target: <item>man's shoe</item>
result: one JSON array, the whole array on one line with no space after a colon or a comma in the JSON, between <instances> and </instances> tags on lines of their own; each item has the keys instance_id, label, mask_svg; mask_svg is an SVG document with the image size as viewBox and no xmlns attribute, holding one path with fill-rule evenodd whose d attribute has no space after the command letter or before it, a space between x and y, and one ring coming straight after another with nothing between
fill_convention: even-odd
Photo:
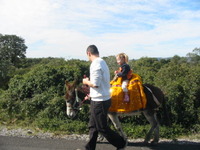
<instances>
[{"instance_id":1,"label":"man's shoe","mask_svg":"<svg viewBox=\"0 0 200 150\"><path fill-rule=\"evenodd\" d=\"M125 150L125 148L126 148L128 144L128 140L125 140L125 144L123 148L117 148L117 150Z\"/></svg>"}]
</instances>

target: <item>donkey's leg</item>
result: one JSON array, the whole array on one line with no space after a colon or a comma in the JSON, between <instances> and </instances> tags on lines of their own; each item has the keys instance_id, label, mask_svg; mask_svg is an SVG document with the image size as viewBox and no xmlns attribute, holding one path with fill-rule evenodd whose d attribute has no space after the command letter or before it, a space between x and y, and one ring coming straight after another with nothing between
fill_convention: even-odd
<instances>
[{"instance_id":1,"label":"donkey's leg","mask_svg":"<svg viewBox=\"0 0 200 150\"><path fill-rule=\"evenodd\" d=\"M145 138L144 142L147 143L150 141L151 136L155 129L154 140L151 142L156 144L157 142L158 144L159 138L159 123L157 121L156 114L154 110L146 110L144 111L143 112L143 113L146 118L149 122L151 126L151 127Z\"/></svg>"},{"instance_id":2,"label":"donkey's leg","mask_svg":"<svg viewBox=\"0 0 200 150\"><path fill-rule=\"evenodd\" d=\"M127 137L125 133L123 132L121 124L118 117L117 113L108 113L108 116L112 122L115 128L124 139L127 139Z\"/></svg>"},{"instance_id":3,"label":"donkey's leg","mask_svg":"<svg viewBox=\"0 0 200 150\"><path fill-rule=\"evenodd\" d=\"M154 138L152 142L150 143L154 144L157 144L159 140L159 121L158 121L156 113L154 113L154 117L157 123L157 125L154 131Z\"/></svg>"}]
</instances>

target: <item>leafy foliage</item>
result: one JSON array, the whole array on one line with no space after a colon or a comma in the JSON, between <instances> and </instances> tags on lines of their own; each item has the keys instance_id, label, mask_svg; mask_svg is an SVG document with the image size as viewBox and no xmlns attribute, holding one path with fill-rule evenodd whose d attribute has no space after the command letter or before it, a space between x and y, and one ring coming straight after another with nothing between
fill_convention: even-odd
<instances>
[{"instance_id":1,"label":"leafy foliage","mask_svg":"<svg viewBox=\"0 0 200 150\"><path fill-rule=\"evenodd\" d=\"M38 127L46 130L55 131L59 131L67 133L86 133L89 113L89 106L85 104L75 120L68 119L65 113L66 109L66 106L64 98L64 84L66 80L70 82L76 80L80 83L82 81L83 75L89 76L89 62L73 59L67 61L62 58L25 58L25 49L24 40L18 37L12 36L4 36L0 35L0 41L1 45L0 50L0 58L7 52L6 57L0 60L1 66L0 65L1 80L0 87L7 87L0 90L0 122L13 122L13 120L29 122ZM146 57L135 60L130 60L129 63L134 72L138 74L142 77L144 83L149 83L161 88L165 94L167 101L167 107L170 113L170 117L173 124L173 128L161 127L161 136L167 138L175 138L178 133L179 135L186 133L190 130L194 133L199 133L200 115L200 80L199 76L200 72L200 57L199 48L195 48L192 53L188 53L187 57L174 56L173 58L164 59L150 58ZM135 116L131 117L121 117L120 119L128 136L136 138L140 137L144 137L147 131L145 124L147 123L145 118L142 116ZM110 69L111 77L113 76L113 72L118 68L116 61L115 56L104 57ZM12 56L17 46L22 46L21 54L16 58L11 59ZM158 116L161 121L161 125L165 123L164 115L161 108L158 114ZM17 41L14 45L12 40L12 38ZM9 41L7 43L5 39Z\"/></svg>"},{"instance_id":2,"label":"leafy foliage","mask_svg":"<svg viewBox=\"0 0 200 150\"><path fill-rule=\"evenodd\" d=\"M15 70L21 66L25 57L26 50L27 48L24 42L24 39L15 35L1 35L0 33L0 82L0 88L7 89L7 85L10 78L12 78L15 71Z\"/></svg>"},{"instance_id":3,"label":"leafy foliage","mask_svg":"<svg viewBox=\"0 0 200 150\"><path fill-rule=\"evenodd\" d=\"M200 84L198 76L200 68L198 64L194 66L189 63L179 63L179 62L181 58L177 60L177 57L175 62L172 58L170 63L161 68L157 74L155 84L156 82L157 86L161 87L165 94L168 99L168 105L170 108L172 121L177 124L181 124L186 127L190 127L191 123L197 124L195 123L199 123L198 116L199 118L199 106L200 106L198 101L199 97L199 89L200 89L198 85Z\"/></svg>"},{"instance_id":4,"label":"leafy foliage","mask_svg":"<svg viewBox=\"0 0 200 150\"><path fill-rule=\"evenodd\" d=\"M21 58L25 58L25 55L27 47L24 43L24 39L21 38L15 35L0 35L0 60L4 61L8 61L14 65L14 66L19 67L17 66L21 65Z\"/></svg>"},{"instance_id":5,"label":"leafy foliage","mask_svg":"<svg viewBox=\"0 0 200 150\"><path fill-rule=\"evenodd\" d=\"M70 81L77 79L81 79L82 73L88 74L87 70L88 68L87 63L84 65L79 65L83 61L74 60L72 64L71 60L67 61L60 59L53 59L47 64L40 63L32 67L30 71L22 75L17 75L13 77L10 81L9 88L6 92L1 103L2 108L6 111L11 118L23 119L28 118L36 118L40 117L45 118L54 118L55 116L58 118L62 118L66 117L65 113L65 109L64 92L64 86L65 80Z\"/></svg>"}]
</instances>

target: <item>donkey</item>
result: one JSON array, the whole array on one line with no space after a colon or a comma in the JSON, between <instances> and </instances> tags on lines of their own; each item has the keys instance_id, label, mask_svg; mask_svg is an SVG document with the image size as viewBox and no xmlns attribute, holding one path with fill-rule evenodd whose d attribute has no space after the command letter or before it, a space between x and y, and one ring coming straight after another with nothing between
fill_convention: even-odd
<instances>
[{"instance_id":1,"label":"donkey","mask_svg":"<svg viewBox=\"0 0 200 150\"><path fill-rule=\"evenodd\" d=\"M146 136L144 140L144 143L148 144L151 139L151 136L154 132L154 136L152 142L151 140L151 144L157 144L159 141L159 123L157 118L156 113L159 107L163 104L164 114L168 117L165 104L165 100L163 92L157 87L147 84L143 84L144 89L144 93L146 94L147 101L146 108L142 110L140 110L125 114L123 112L123 115L132 115L140 113L143 113L146 118L150 124L152 126L151 127ZM65 95L66 103L66 110L67 116L71 118L75 117L78 112L78 111L84 103L89 101L88 99L87 101L87 96L89 93L89 89L86 85L78 86L76 82L72 82L72 83L67 82L65 83L66 91ZM121 124L119 120L118 116L122 114L122 113L113 112L109 112L108 115L109 118L112 122L114 126L119 133L123 138L127 139L127 135L123 132Z\"/></svg>"}]
</instances>

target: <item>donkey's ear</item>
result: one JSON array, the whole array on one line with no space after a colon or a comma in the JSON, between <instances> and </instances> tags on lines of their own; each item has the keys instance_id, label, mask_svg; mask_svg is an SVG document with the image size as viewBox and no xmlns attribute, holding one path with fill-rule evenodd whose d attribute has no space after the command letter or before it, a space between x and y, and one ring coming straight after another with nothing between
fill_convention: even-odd
<instances>
[{"instance_id":1,"label":"donkey's ear","mask_svg":"<svg viewBox=\"0 0 200 150\"><path fill-rule=\"evenodd\" d=\"M72 87L76 87L78 83L78 80L75 79L71 84Z\"/></svg>"},{"instance_id":2,"label":"donkey's ear","mask_svg":"<svg viewBox=\"0 0 200 150\"><path fill-rule=\"evenodd\" d=\"M72 84L74 86L76 86L78 84L78 80L76 79L75 79Z\"/></svg>"},{"instance_id":3,"label":"donkey's ear","mask_svg":"<svg viewBox=\"0 0 200 150\"><path fill-rule=\"evenodd\" d=\"M66 80L65 83L65 85L66 89L70 89L74 87L76 87L76 86L78 82L77 80L72 81L70 82Z\"/></svg>"},{"instance_id":4,"label":"donkey's ear","mask_svg":"<svg viewBox=\"0 0 200 150\"><path fill-rule=\"evenodd\" d=\"M66 89L69 89L71 86L70 82L66 80L65 81L65 85Z\"/></svg>"},{"instance_id":5,"label":"donkey's ear","mask_svg":"<svg viewBox=\"0 0 200 150\"><path fill-rule=\"evenodd\" d=\"M65 82L65 86L69 85L69 83L66 79Z\"/></svg>"}]
</instances>

